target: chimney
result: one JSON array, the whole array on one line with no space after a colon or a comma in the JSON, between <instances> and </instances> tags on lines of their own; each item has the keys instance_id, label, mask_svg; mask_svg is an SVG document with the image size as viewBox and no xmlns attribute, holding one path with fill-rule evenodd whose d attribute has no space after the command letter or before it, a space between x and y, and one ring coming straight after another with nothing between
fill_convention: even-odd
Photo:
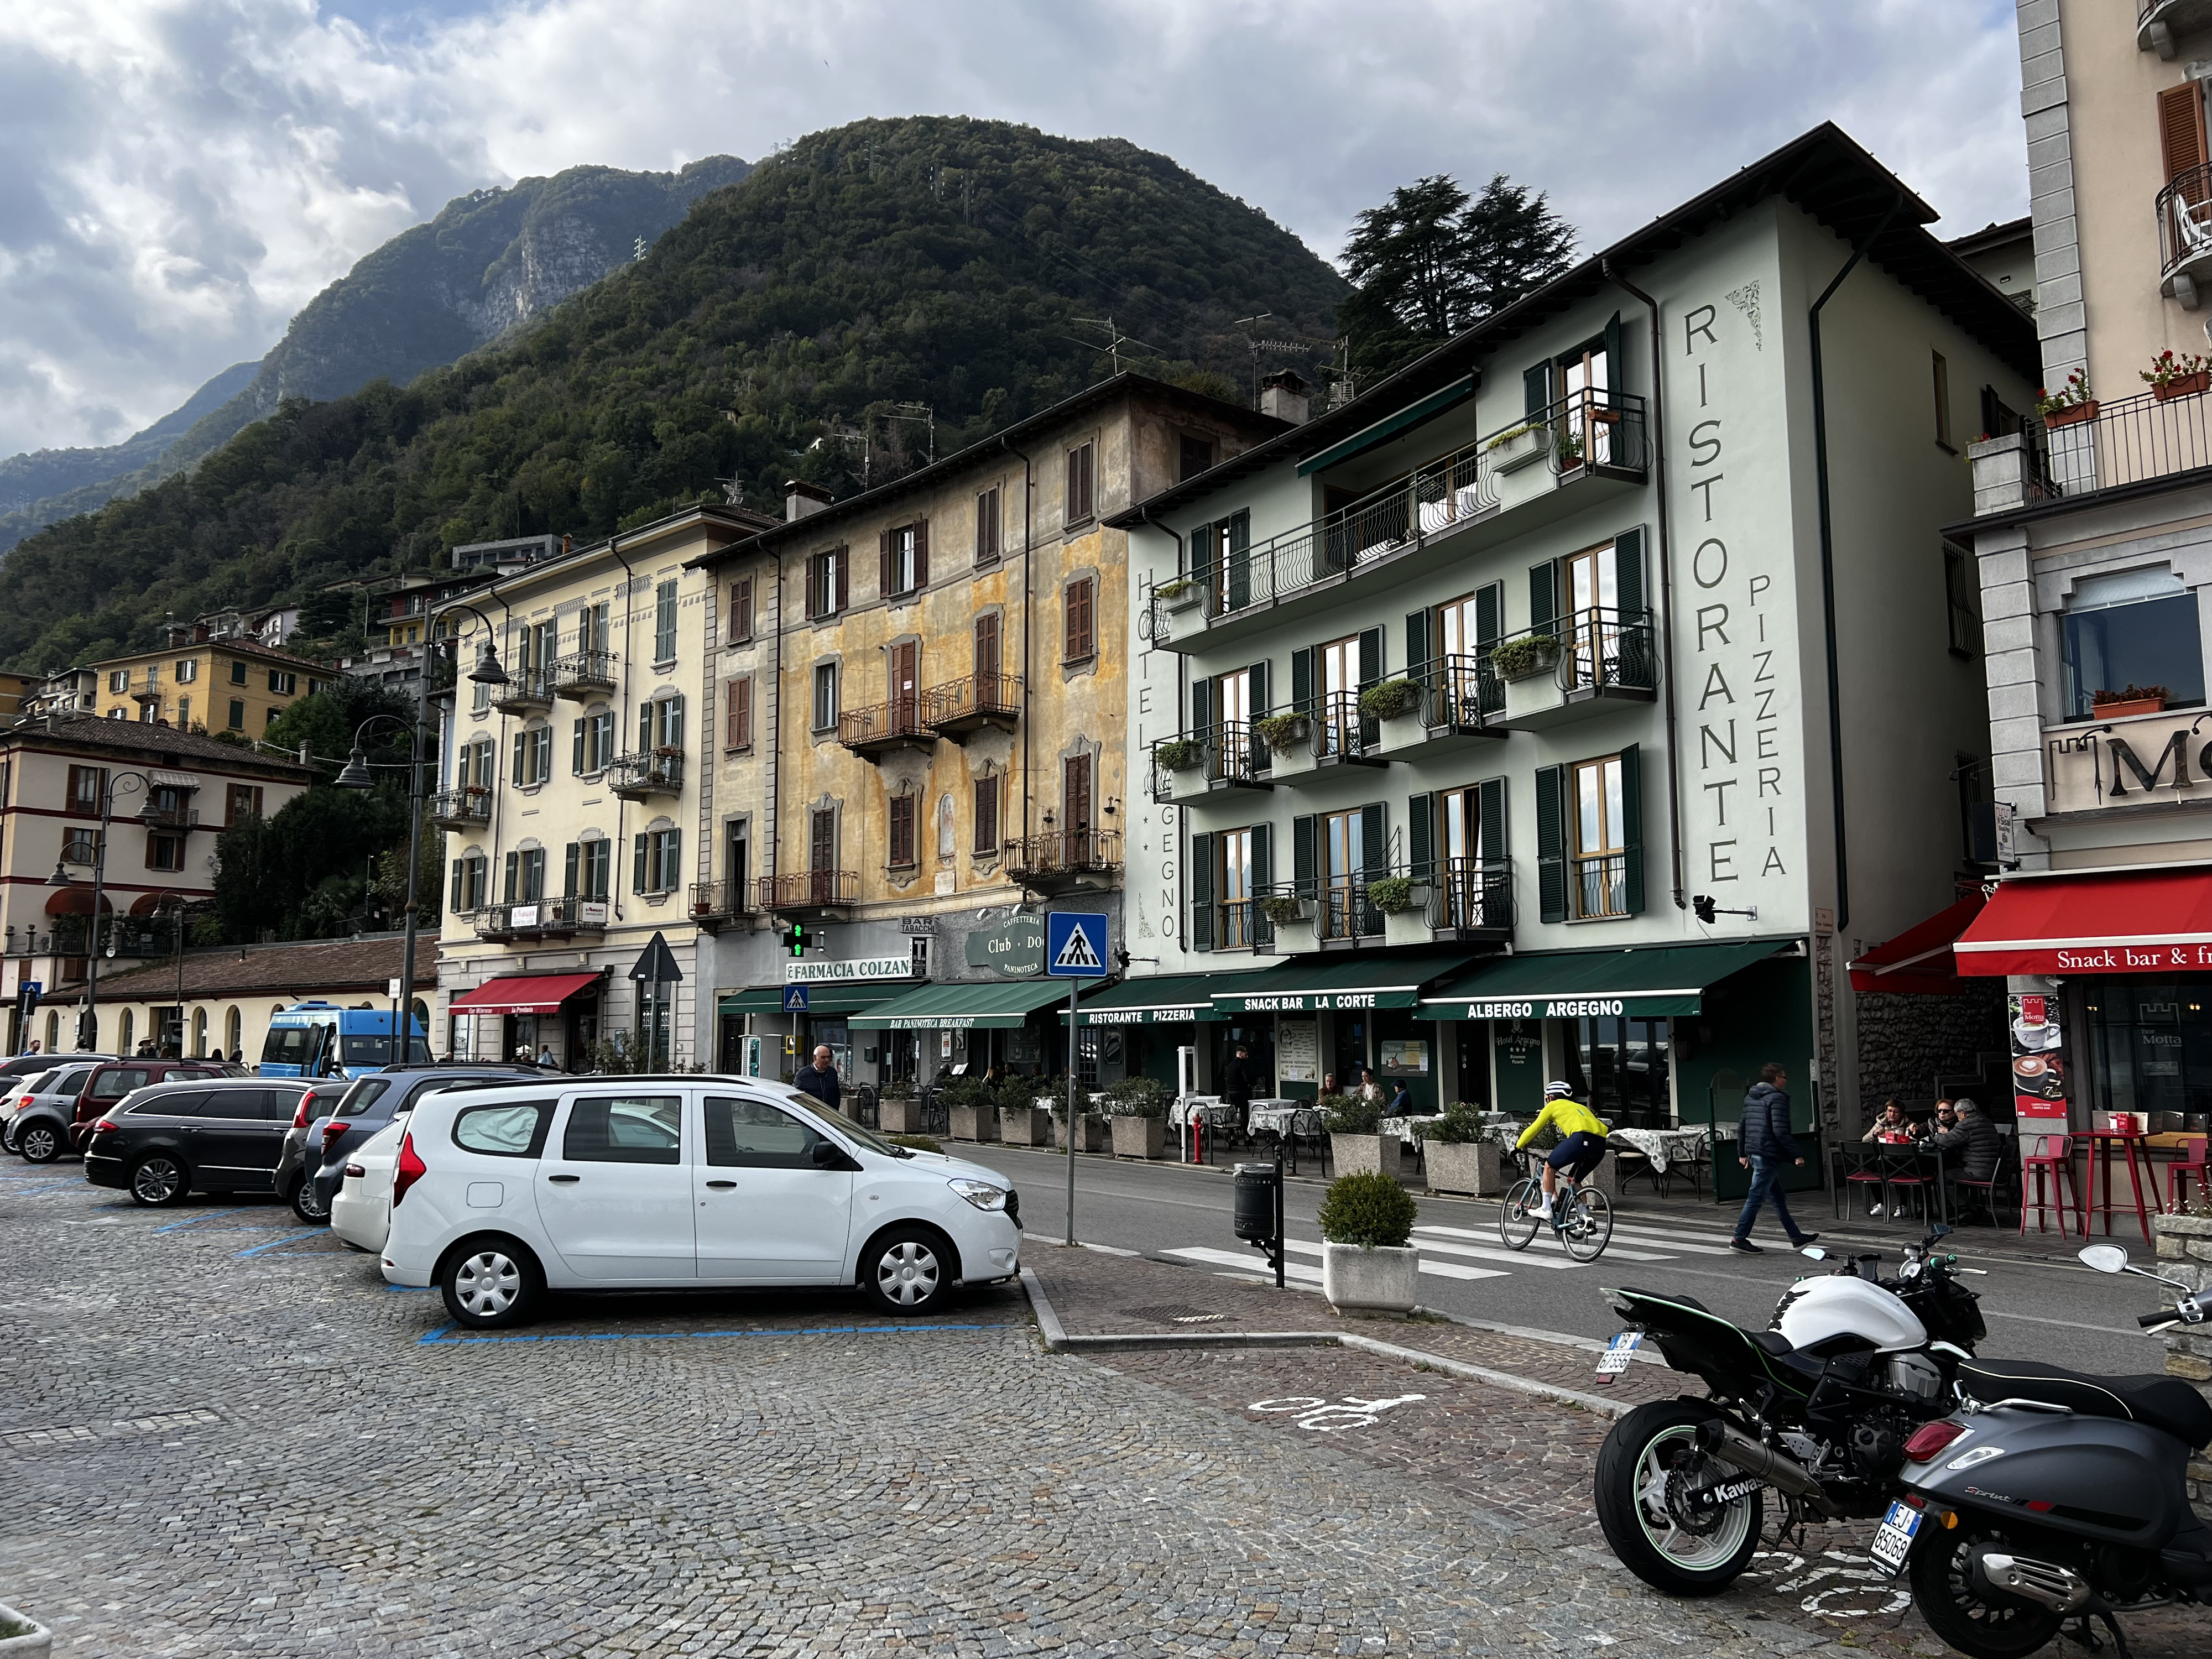
<instances>
[{"instance_id":1,"label":"chimney","mask_svg":"<svg viewBox=\"0 0 2212 1659\"><path fill-rule=\"evenodd\" d=\"M1304 423L1309 418L1310 386L1293 371L1283 370L1267 376L1261 383L1261 413L1296 424Z\"/></svg>"},{"instance_id":2,"label":"chimney","mask_svg":"<svg viewBox=\"0 0 2212 1659\"><path fill-rule=\"evenodd\" d=\"M833 498L828 490L804 480L794 477L787 480L786 485L786 522L794 522L821 510L831 503Z\"/></svg>"},{"instance_id":3,"label":"chimney","mask_svg":"<svg viewBox=\"0 0 2212 1659\"><path fill-rule=\"evenodd\" d=\"M573 545L573 537L569 534L562 534L560 550L564 556L571 552Z\"/></svg>"}]
</instances>

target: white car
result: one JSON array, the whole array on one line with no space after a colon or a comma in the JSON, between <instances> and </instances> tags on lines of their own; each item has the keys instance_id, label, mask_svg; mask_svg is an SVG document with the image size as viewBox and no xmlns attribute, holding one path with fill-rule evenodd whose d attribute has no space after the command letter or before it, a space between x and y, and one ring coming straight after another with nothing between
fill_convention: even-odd
<instances>
[{"instance_id":1,"label":"white car","mask_svg":"<svg viewBox=\"0 0 2212 1659\"><path fill-rule=\"evenodd\" d=\"M341 1239L356 1249L374 1254L382 1251L389 1228L392 1188L399 1146L407 1127L407 1119L401 1116L353 1152L344 1165L343 1179L330 1200L329 1225Z\"/></svg>"},{"instance_id":2,"label":"white car","mask_svg":"<svg viewBox=\"0 0 2212 1659\"><path fill-rule=\"evenodd\" d=\"M1015 1276L1021 1235L1018 1198L1004 1176L977 1164L894 1146L787 1085L756 1078L682 1077L589 1079L443 1090L417 1105L398 1150L381 1268L392 1285L440 1288L454 1323L468 1328L514 1325L532 1316L546 1291L859 1285L884 1313L915 1316L943 1310L955 1287Z\"/></svg>"}]
</instances>

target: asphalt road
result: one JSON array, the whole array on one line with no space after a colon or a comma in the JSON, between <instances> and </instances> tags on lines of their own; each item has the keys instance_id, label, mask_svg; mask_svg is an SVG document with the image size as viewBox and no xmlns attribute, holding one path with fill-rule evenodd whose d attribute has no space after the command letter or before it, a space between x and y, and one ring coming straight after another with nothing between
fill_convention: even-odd
<instances>
[{"instance_id":1,"label":"asphalt road","mask_svg":"<svg viewBox=\"0 0 2212 1659\"><path fill-rule=\"evenodd\" d=\"M1439 1311L1506 1325L1592 1337L1610 1336L1618 1324L1597 1292L1609 1284L1692 1294L1719 1315L1763 1329L1783 1289L1806 1273L1828 1271L1790 1253L1768 1211L1753 1235L1766 1254L1745 1258L1727 1250L1734 1206L1643 1201L1619 1210L1613 1242L1599 1262L1582 1267L1545 1243L1523 1255L1501 1248L1496 1202L1420 1197L1416 1243L1424 1251L1423 1302ZM2135 1315L2157 1306L2157 1287L2142 1279L2116 1280L2079 1266L2067 1255L2030 1261L2013 1231L1966 1226L1947 1241L1964 1266L1985 1269L1988 1277L1971 1278L1990 1331L1981 1351L1990 1357L2033 1358L2099 1374L2162 1371L2162 1347L2134 1325ZM1077 1161L1076 1231L1080 1241L1218 1270L1264 1271L1261 1255L1234 1237L1228 1172L1081 1157ZM1056 1242L1065 1234L1066 1158L1057 1154L965 1143L950 1150L1007 1174L1018 1185L1028 1233ZM1806 1194L1793 1207L1801 1225L1822 1231L1825 1241L1884 1250L1893 1263L1910 1234L1905 1225L1832 1221L1826 1194ZM1291 1268L1307 1267L1317 1285L1320 1232L1315 1218L1323 1188L1317 1181L1291 1181L1285 1200ZM2148 1264L2150 1254L2136 1237L2134 1255Z\"/></svg>"}]
</instances>

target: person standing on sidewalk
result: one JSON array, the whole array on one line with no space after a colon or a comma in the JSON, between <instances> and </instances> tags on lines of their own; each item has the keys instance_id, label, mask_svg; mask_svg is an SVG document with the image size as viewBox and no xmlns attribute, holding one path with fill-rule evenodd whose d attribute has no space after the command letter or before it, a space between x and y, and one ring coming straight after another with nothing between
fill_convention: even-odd
<instances>
[{"instance_id":1,"label":"person standing on sidewalk","mask_svg":"<svg viewBox=\"0 0 2212 1659\"><path fill-rule=\"evenodd\" d=\"M1735 1228L1729 1248L1742 1254L1760 1253L1748 1236L1762 1206L1770 1200L1794 1247L1803 1247L1819 1237L1816 1232L1801 1233L1787 1206L1783 1181L1786 1168L1803 1165L1803 1158L1791 1132L1790 1099L1784 1090L1787 1072L1777 1062L1769 1062L1761 1068L1760 1081L1752 1086L1745 1099L1739 1139L1739 1164L1753 1171L1749 1192Z\"/></svg>"},{"instance_id":2,"label":"person standing on sidewalk","mask_svg":"<svg viewBox=\"0 0 2212 1659\"><path fill-rule=\"evenodd\" d=\"M1237 1132L1240 1136L1245 1133L1254 1091L1253 1066L1247 1045L1240 1043L1236 1046L1233 1056L1224 1067L1218 1084L1221 1100L1225 1106L1234 1109Z\"/></svg>"},{"instance_id":3,"label":"person standing on sidewalk","mask_svg":"<svg viewBox=\"0 0 2212 1659\"><path fill-rule=\"evenodd\" d=\"M842 1091L832 1050L826 1044L816 1047L811 1066L800 1069L793 1079L793 1086L822 1102L833 1113L840 1112Z\"/></svg>"}]
</instances>

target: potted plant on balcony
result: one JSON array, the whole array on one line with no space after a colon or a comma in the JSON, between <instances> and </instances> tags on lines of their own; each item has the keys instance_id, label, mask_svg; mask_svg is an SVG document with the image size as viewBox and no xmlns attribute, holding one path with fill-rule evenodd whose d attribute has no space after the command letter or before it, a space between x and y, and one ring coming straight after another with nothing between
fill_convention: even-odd
<instances>
[{"instance_id":1,"label":"potted plant on balcony","mask_svg":"<svg viewBox=\"0 0 2212 1659\"><path fill-rule=\"evenodd\" d=\"M1370 1171L1341 1175L1330 1184L1316 1217L1324 1239L1323 1290L1328 1303L1340 1313L1407 1316L1417 1307L1419 1258L1410 1242L1419 1207L1394 1176Z\"/></svg>"},{"instance_id":2,"label":"potted plant on balcony","mask_svg":"<svg viewBox=\"0 0 2212 1659\"><path fill-rule=\"evenodd\" d=\"M1187 577L1176 577L1155 585L1154 593L1169 612L1182 612L1195 607L1203 598L1203 586L1197 580Z\"/></svg>"},{"instance_id":3,"label":"potted plant on balcony","mask_svg":"<svg viewBox=\"0 0 2212 1659\"><path fill-rule=\"evenodd\" d=\"M1108 1109L1112 1127L1112 1145L1115 1156L1158 1160L1164 1155L1166 1103L1164 1089L1153 1092L1130 1091L1109 1099Z\"/></svg>"},{"instance_id":4,"label":"potted plant on balcony","mask_svg":"<svg viewBox=\"0 0 2212 1659\"><path fill-rule=\"evenodd\" d=\"M1206 746L1196 738L1180 738L1164 740L1156 745L1155 756L1161 767L1171 773L1185 772L1197 769L1202 763Z\"/></svg>"},{"instance_id":5,"label":"potted plant on balcony","mask_svg":"<svg viewBox=\"0 0 2212 1659\"><path fill-rule=\"evenodd\" d=\"M1255 722L1254 730L1273 754L1284 757L1302 745L1308 745L1310 737L1310 720L1307 714L1297 711L1261 717Z\"/></svg>"},{"instance_id":6,"label":"potted plant on balcony","mask_svg":"<svg viewBox=\"0 0 2212 1659\"><path fill-rule=\"evenodd\" d=\"M1390 945L1429 944L1431 938L1428 908L1430 892L1427 882L1410 876L1389 876L1368 882L1365 890L1368 902L1383 916L1385 943Z\"/></svg>"},{"instance_id":7,"label":"potted plant on balcony","mask_svg":"<svg viewBox=\"0 0 2212 1659\"><path fill-rule=\"evenodd\" d=\"M1385 1175L1394 1182L1398 1179L1401 1147L1396 1133L1382 1133L1379 1126L1383 1112L1382 1103L1349 1095L1322 1096L1317 1103L1331 1136L1331 1152L1338 1172L1373 1172Z\"/></svg>"},{"instance_id":8,"label":"potted plant on balcony","mask_svg":"<svg viewBox=\"0 0 2212 1659\"><path fill-rule=\"evenodd\" d=\"M1423 1134L1424 1162L1431 1190L1488 1197L1502 1196L1508 1188L1503 1149L1482 1122L1480 1109L1463 1101L1449 1105L1439 1121L1426 1127Z\"/></svg>"},{"instance_id":9,"label":"potted plant on balcony","mask_svg":"<svg viewBox=\"0 0 2212 1659\"><path fill-rule=\"evenodd\" d=\"M1258 908L1272 926L1276 949L1287 953L1310 952L1318 949L1317 932L1314 925L1316 907L1315 899L1287 892L1267 894L1257 900Z\"/></svg>"},{"instance_id":10,"label":"potted plant on balcony","mask_svg":"<svg viewBox=\"0 0 2212 1659\"><path fill-rule=\"evenodd\" d=\"M2154 398L2159 403L2203 393L2212 387L2212 361L2199 353L2176 353L2168 348L2154 357L2150 369L2140 372L2140 378L2152 386Z\"/></svg>"},{"instance_id":11,"label":"potted plant on balcony","mask_svg":"<svg viewBox=\"0 0 2212 1659\"><path fill-rule=\"evenodd\" d=\"M1358 701L1361 717L1377 721L1380 751L1386 753L1425 743L1427 738L1428 688L1419 681L1407 677L1382 682L1362 691Z\"/></svg>"},{"instance_id":12,"label":"potted plant on balcony","mask_svg":"<svg viewBox=\"0 0 2212 1659\"><path fill-rule=\"evenodd\" d=\"M2076 368L2055 392L2039 388L2035 411L2049 428L2055 429L2096 417L2099 405L2092 396L2085 371Z\"/></svg>"},{"instance_id":13,"label":"potted plant on balcony","mask_svg":"<svg viewBox=\"0 0 2212 1659\"><path fill-rule=\"evenodd\" d=\"M1560 641L1553 635L1532 633L1506 640L1492 648L1490 658L1494 670L1509 685L1555 670L1560 652Z\"/></svg>"},{"instance_id":14,"label":"potted plant on balcony","mask_svg":"<svg viewBox=\"0 0 2212 1659\"><path fill-rule=\"evenodd\" d=\"M2168 689L2161 685L2139 687L2131 684L2119 690L2099 690L2093 692L2093 711L2095 718L2109 720L2163 712L2169 694Z\"/></svg>"},{"instance_id":15,"label":"potted plant on balcony","mask_svg":"<svg viewBox=\"0 0 2212 1659\"><path fill-rule=\"evenodd\" d=\"M1490 439L1485 446L1485 453L1496 473L1509 474L1528 466L1547 453L1550 428L1544 421L1532 421L1510 428Z\"/></svg>"}]
</instances>

